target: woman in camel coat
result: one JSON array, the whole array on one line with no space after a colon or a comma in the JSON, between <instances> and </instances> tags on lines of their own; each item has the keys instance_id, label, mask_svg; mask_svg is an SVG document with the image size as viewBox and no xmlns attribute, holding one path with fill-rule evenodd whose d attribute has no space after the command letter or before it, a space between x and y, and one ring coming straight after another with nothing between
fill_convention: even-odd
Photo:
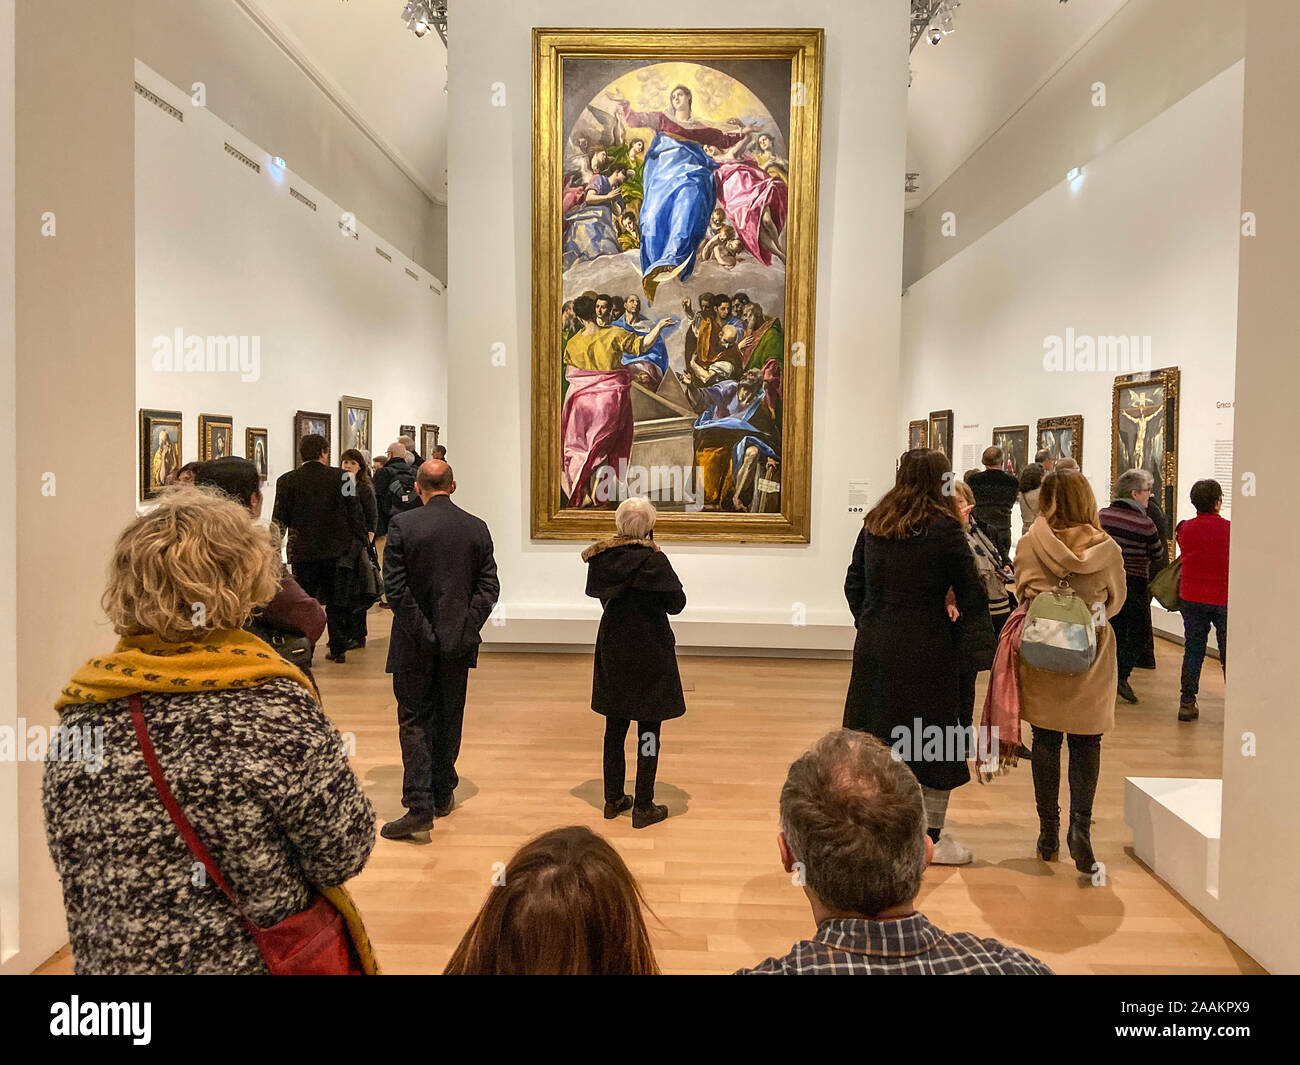
<instances>
[{"instance_id":1,"label":"woman in camel coat","mask_svg":"<svg viewBox=\"0 0 1300 1065\"><path fill-rule=\"evenodd\" d=\"M1060 755L1063 736L1069 739L1070 822L1066 843L1078 869L1091 874L1094 863L1090 840L1092 806L1099 774L1101 735L1113 727L1117 677L1116 639L1109 623L1097 630L1097 655L1089 669L1078 676L1047 672L1020 662L1021 717L1033 726L1032 770L1040 825L1039 856L1049 862L1059 853L1059 819ZM1115 616L1126 599L1126 579L1121 549L1100 527L1096 502L1087 480L1080 473L1052 471L1043 480L1040 497L1040 513L1015 550L1016 597L1024 603L1056 587L1063 576L1097 618Z\"/></svg>"}]
</instances>

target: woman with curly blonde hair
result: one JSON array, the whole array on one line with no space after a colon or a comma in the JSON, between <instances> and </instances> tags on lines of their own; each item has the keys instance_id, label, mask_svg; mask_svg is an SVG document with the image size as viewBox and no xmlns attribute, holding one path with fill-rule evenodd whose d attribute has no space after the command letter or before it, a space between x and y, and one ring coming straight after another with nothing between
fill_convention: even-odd
<instances>
[{"instance_id":1,"label":"woman with curly blonde hair","mask_svg":"<svg viewBox=\"0 0 1300 1065\"><path fill-rule=\"evenodd\" d=\"M236 502L212 490L181 486L164 492L153 510L133 520L117 539L101 605L120 638L114 651L96 656L75 672L56 703L61 733L97 736L98 765L81 758L49 758L44 777L44 809L49 847L61 881L77 973L264 973L268 970L243 918L264 929L306 909L320 888L333 888L360 872L374 844L375 816L307 677L241 626L278 591L278 551L273 535ZM227 883L239 908L195 870L197 862L160 799L142 751L150 743L167 786Z\"/></svg>"}]
</instances>

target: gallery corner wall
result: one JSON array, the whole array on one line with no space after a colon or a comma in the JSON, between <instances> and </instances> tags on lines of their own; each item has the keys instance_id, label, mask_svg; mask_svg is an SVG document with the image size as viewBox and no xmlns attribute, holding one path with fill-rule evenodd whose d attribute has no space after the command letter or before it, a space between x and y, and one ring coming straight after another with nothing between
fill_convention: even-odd
<instances>
[{"instance_id":1,"label":"gallery corner wall","mask_svg":"<svg viewBox=\"0 0 1300 1065\"><path fill-rule=\"evenodd\" d=\"M1297 712L1300 671L1293 612L1300 595L1300 567L1296 563L1296 530L1300 525L1300 498L1295 491L1295 473L1300 456L1293 429L1300 376L1295 357L1300 331L1300 304L1294 293L1300 273L1300 218L1295 209L1295 176L1300 165L1300 130L1293 111L1300 92L1300 70L1295 61L1294 42L1300 31L1300 10L1289 0L1248 0L1241 210L1255 213L1257 234L1241 238L1236 393L1243 413L1237 424L1237 476L1254 475L1256 494L1242 497L1233 519L1229 595L1232 630L1224 730L1219 913L1222 930L1273 973L1300 974L1300 911L1295 904L1300 872L1300 828L1296 816L1296 755L1300 747L1300 716Z\"/></svg>"},{"instance_id":2,"label":"gallery corner wall","mask_svg":"<svg viewBox=\"0 0 1300 1065\"><path fill-rule=\"evenodd\" d=\"M978 465L994 426L1029 425L1032 435L1038 418L1082 413L1084 419L1082 468L1103 506L1110 488L1113 371L1047 372L1044 368L1045 340L1052 336L1150 336L1152 368L1175 366L1181 370L1178 505L1173 521L1195 514L1187 495L1195 480L1214 476L1231 489L1241 172L1243 63L1239 61L1085 165L1079 178L1060 183L911 286L902 300L902 400L894 435L903 441L908 421L948 407L954 410L954 467L960 472ZM1157 627L1181 636L1181 618L1154 606ZM1017 538L1020 529L1018 512L1012 515Z\"/></svg>"},{"instance_id":3,"label":"gallery corner wall","mask_svg":"<svg viewBox=\"0 0 1300 1065\"><path fill-rule=\"evenodd\" d=\"M70 18L63 5L18 0L15 25L15 335L16 353L14 440L15 568L17 715L28 730L55 724L54 700L76 666L115 640L98 605L112 542L133 513L134 340L132 31L130 18ZM0 972L29 973L67 941L62 897L46 844L41 791L44 762L23 760L16 767L16 823L0 824L0 836L16 839L17 891L0 894L6 931Z\"/></svg>"},{"instance_id":4,"label":"gallery corner wall","mask_svg":"<svg viewBox=\"0 0 1300 1065\"><path fill-rule=\"evenodd\" d=\"M838 0L812 0L794 7L774 0L735 0L666 10L621 0L596 8L570 0L543 3L483 0L452 11L449 213L451 440L459 503L487 520L493 534L502 583L502 615L484 631L489 643L585 645L593 642L600 604L583 596L582 542L538 542L530 539L532 113L531 34L533 27L602 27L641 30L663 22L679 27L743 31L747 27L825 28L814 366L811 544L668 544L667 548L687 590L688 607L673 623L680 646L847 652L854 632L841 587L862 514L850 510L850 489L859 486L877 496L891 483L900 442L895 433L907 65L906 7L888 0L849 5Z\"/></svg>"},{"instance_id":5,"label":"gallery corner wall","mask_svg":"<svg viewBox=\"0 0 1300 1065\"><path fill-rule=\"evenodd\" d=\"M135 79L148 93L136 93L136 380L138 407L183 412L182 462L199 458L198 418L201 413L234 416L233 452L244 456L246 427L268 429L269 472L263 516L272 514L275 478L294 467L293 417L298 410L328 413L331 419L331 462L340 454L339 399L346 394L373 402L372 451L382 452L396 438L401 424L446 424L447 404L445 293L441 282L405 257L322 191L301 180L287 159L283 165L139 61ZM182 337L247 337L250 354L255 340L260 357L254 371L159 369L154 355L174 349L178 329Z\"/></svg>"}]
</instances>

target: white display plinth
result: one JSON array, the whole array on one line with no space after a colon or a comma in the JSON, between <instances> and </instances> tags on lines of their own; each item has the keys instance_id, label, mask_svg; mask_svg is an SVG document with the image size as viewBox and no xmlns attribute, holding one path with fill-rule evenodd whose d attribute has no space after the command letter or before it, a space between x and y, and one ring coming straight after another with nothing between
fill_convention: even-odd
<instances>
[{"instance_id":1,"label":"white display plinth","mask_svg":"<svg viewBox=\"0 0 1300 1065\"><path fill-rule=\"evenodd\" d=\"M1125 789L1124 817L1134 834L1134 850L1138 858L1213 923L1217 924L1222 783L1220 779L1127 777Z\"/></svg>"}]
</instances>

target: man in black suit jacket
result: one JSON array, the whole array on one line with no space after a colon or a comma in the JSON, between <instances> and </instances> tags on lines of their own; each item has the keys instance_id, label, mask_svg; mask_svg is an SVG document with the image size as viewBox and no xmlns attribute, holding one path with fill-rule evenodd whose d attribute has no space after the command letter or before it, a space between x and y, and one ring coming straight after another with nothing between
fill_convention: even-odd
<instances>
[{"instance_id":1,"label":"man in black suit jacket","mask_svg":"<svg viewBox=\"0 0 1300 1065\"><path fill-rule=\"evenodd\" d=\"M480 632L497 600L499 588L490 533L484 522L455 506L450 498L456 487L451 467L433 458L419 468L415 488L424 506L391 517L384 559L385 589L394 614L386 670L393 675L404 769L402 802L408 812L380 829L384 838L402 838L431 828L435 817L451 813L458 779L454 765L460 748L468 670L476 666Z\"/></svg>"},{"instance_id":2,"label":"man in black suit jacket","mask_svg":"<svg viewBox=\"0 0 1300 1065\"><path fill-rule=\"evenodd\" d=\"M1010 556L1012 543L1011 534L1011 512L1019 493L1019 479L1001 469L1004 456L1002 448L995 445L984 450L982 459L985 470L969 476L966 480L975 497L974 516L987 531L1004 556Z\"/></svg>"},{"instance_id":3,"label":"man in black suit jacket","mask_svg":"<svg viewBox=\"0 0 1300 1065\"><path fill-rule=\"evenodd\" d=\"M349 643L347 605L333 603L335 571L339 558L350 551L355 540L365 543L369 534L351 475L328 464L328 445L323 436L313 434L302 438L299 449L302 465L277 479L273 520L288 533L287 556L294 576L307 593L325 605L329 647L328 660L343 663Z\"/></svg>"}]
</instances>

